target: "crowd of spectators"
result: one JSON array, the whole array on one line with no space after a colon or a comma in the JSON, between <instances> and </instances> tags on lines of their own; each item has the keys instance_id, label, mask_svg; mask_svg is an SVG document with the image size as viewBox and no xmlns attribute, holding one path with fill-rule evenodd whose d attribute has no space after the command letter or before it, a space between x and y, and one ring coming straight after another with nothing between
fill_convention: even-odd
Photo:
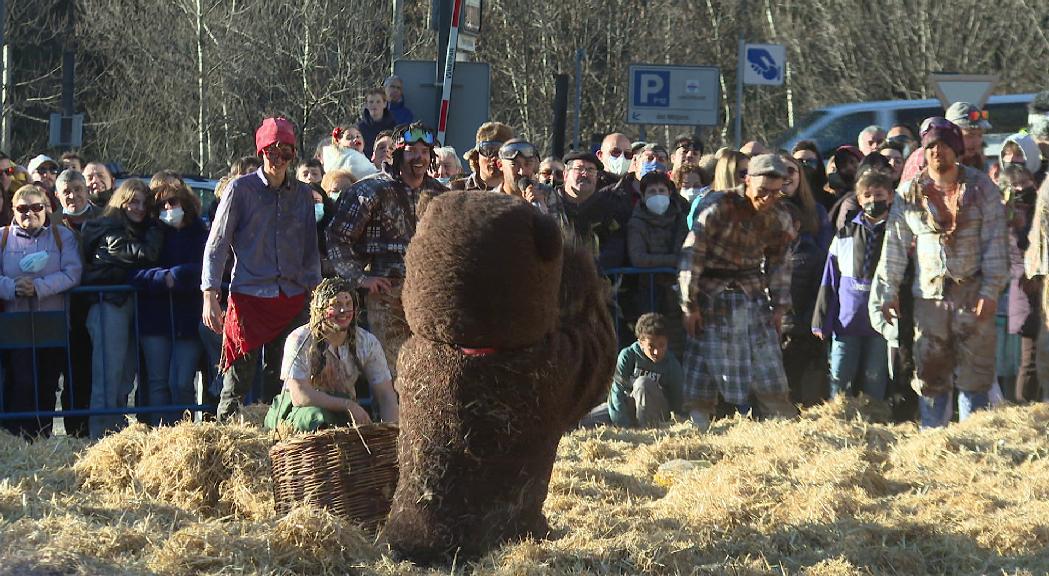
<instances>
[{"instance_id":1,"label":"crowd of spectators","mask_svg":"<svg viewBox=\"0 0 1049 576\"><path fill-rule=\"evenodd\" d=\"M862 394L890 406L899 420L918 418L925 427L945 426L957 406L959 419L999 401L1049 400L1049 348L1042 318L1043 278L1049 267L1049 191L1044 183L1049 154L1049 112L1032 105L1030 131L1009 136L996 159L984 157L982 136L989 119L975 106L959 102L919 126L868 127L825 159L815 142L800 142L791 150L769 150L759 141L707 153L702 138L684 133L668 144L632 141L623 133L608 134L597 149L553 158L505 123L487 122L477 130L475 145L463 155L439 142L404 104L403 81L392 75L382 87L366 91L359 121L340 124L308 155L297 149L295 127L285 118L264 118L255 135L256 154L237 159L219 184L211 214L177 172L160 171L148 182L133 177L116 186L105 165L73 154L29 157L25 168L0 154L0 296L4 313L66 311L69 355L57 348L14 349L0 355L4 412L50 411L60 389L62 408L95 411L65 418L66 433L99 437L124 425L123 410L137 383L139 402L160 408L215 401L220 421L235 415L252 387L273 407L271 425L284 419L303 429L397 417L396 357L409 332L400 298L406 250L429 199L449 189L514 196L555 220L591 250L615 297L609 306L623 346L607 404L595 408L584 424L651 425L678 415L701 427L729 412L781 418L840 394ZM4 419L9 431L29 436L50 434L51 418ZM179 420L183 414L157 411L146 416L155 425ZM367 388L375 401L370 412L356 399ZM88 293L65 294L79 285L105 287ZM999 309L1009 321L996 326Z\"/></svg>"}]
</instances>

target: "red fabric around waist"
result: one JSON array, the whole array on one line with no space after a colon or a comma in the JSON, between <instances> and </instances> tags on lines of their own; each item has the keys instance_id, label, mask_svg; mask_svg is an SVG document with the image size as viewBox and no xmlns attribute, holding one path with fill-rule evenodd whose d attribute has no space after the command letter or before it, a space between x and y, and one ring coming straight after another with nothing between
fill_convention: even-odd
<instances>
[{"instance_id":1,"label":"red fabric around waist","mask_svg":"<svg viewBox=\"0 0 1049 576\"><path fill-rule=\"evenodd\" d=\"M294 296L287 296L282 292L275 298L260 297L231 292L223 332L223 347L220 362L220 369L224 370L237 360L268 343L284 332L288 325L301 311L305 300L305 293Z\"/></svg>"}]
</instances>

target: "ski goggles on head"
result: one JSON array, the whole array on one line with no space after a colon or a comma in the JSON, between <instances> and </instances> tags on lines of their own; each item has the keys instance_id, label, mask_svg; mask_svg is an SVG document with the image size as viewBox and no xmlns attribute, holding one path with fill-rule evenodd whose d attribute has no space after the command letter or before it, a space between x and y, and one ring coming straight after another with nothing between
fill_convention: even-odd
<instances>
[{"instance_id":1,"label":"ski goggles on head","mask_svg":"<svg viewBox=\"0 0 1049 576\"><path fill-rule=\"evenodd\" d=\"M531 143L525 142L516 142L514 143L504 144L499 150L499 158L505 160L513 160L520 155L528 159L536 158L538 154L535 147Z\"/></svg>"},{"instance_id":2,"label":"ski goggles on head","mask_svg":"<svg viewBox=\"0 0 1049 576\"><path fill-rule=\"evenodd\" d=\"M967 115L968 120L972 122L985 121L989 120L989 115L987 110L980 110L974 109L969 111Z\"/></svg>"},{"instance_id":3,"label":"ski goggles on head","mask_svg":"<svg viewBox=\"0 0 1049 576\"><path fill-rule=\"evenodd\" d=\"M483 157L489 158L497 156L499 149L503 146L503 141L481 141L476 144L476 149L478 154Z\"/></svg>"},{"instance_id":4,"label":"ski goggles on head","mask_svg":"<svg viewBox=\"0 0 1049 576\"><path fill-rule=\"evenodd\" d=\"M416 127L410 127L403 130L399 137L398 145L403 147L412 145L416 143L421 142L429 146L434 146L436 141L436 137L434 132L426 128Z\"/></svg>"}]
</instances>

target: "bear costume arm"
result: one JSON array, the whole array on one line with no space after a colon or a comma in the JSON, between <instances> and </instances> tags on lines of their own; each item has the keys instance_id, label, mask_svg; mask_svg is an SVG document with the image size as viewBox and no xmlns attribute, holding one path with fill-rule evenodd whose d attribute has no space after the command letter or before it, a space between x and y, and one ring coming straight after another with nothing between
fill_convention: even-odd
<instances>
[{"instance_id":1,"label":"bear costume arm","mask_svg":"<svg viewBox=\"0 0 1049 576\"><path fill-rule=\"evenodd\" d=\"M616 342L608 302L609 287L607 281L598 275L593 258L574 235L566 232L563 253L562 279L560 298L560 319L556 347L558 370L563 382L576 384L566 392L564 413L567 427L573 425L606 398L614 371L616 359Z\"/></svg>"}]
</instances>

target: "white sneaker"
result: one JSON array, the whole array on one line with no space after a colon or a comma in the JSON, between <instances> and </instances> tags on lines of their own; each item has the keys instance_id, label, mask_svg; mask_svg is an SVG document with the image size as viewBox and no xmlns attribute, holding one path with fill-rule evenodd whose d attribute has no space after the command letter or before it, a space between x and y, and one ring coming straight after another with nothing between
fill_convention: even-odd
<instances>
[{"instance_id":1,"label":"white sneaker","mask_svg":"<svg viewBox=\"0 0 1049 576\"><path fill-rule=\"evenodd\" d=\"M710 425L710 418L708 414L698 410L691 410L689 413L690 420L693 426L702 432L706 432Z\"/></svg>"}]
</instances>

